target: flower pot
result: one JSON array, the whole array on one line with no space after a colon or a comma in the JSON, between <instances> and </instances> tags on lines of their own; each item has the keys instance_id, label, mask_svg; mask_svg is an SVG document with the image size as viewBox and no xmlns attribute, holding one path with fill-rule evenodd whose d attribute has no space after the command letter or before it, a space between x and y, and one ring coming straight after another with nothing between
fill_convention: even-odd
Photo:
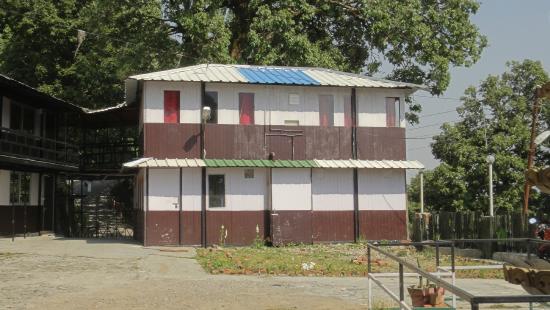
<instances>
[{"instance_id":1,"label":"flower pot","mask_svg":"<svg viewBox=\"0 0 550 310\"><path fill-rule=\"evenodd\" d=\"M429 303L429 298L428 289L426 288L421 288L414 286L412 286L407 288L410 296L411 298L411 303L413 307L422 307L426 304Z\"/></svg>"},{"instance_id":2,"label":"flower pot","mask_svg":"<svg viewBox=\"0 0 550 310\"><path fill-rule=\"evenodd\" d=\"M431 287L428 294L429 296L429 303L433 306L439 306L444 305L445 301L444 302L444 297L445 289L441 287Z\"/></svg>"}]
</instances>

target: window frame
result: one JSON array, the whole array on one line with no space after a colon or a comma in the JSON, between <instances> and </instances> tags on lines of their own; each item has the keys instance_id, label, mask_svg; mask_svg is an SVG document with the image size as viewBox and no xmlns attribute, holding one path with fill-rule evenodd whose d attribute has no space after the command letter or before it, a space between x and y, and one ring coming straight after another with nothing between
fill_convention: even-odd
<instances>
[{"instance_id":1,"label":"window frame","mask_svg":"<svg viewBox=\"0 0 550 310\"><path fill-rule=\"evenodd\" d=\"M163 91L163 113L164 119L163 117L164 124L178 124L180 123L181 103L181 94L180 90L169 90L167 89ZM167 121L167 118L172 116L167 114L167 94L169 94L170 93L177 94L177 112L175 115L176 119L172 122L171 120Z\"/></svg>"},{"instance_id":2,"label":"window frame","mask_svg":"<svg viewBox=\"0 0 550 310\"><path fill-rule=\"evenodd\" d=\"M31 192L32 174L27 172L15 171L11 171L10 176L9 190L10 194L9 201L10 205L29 205L31 200ZM28 184L25 184L26 189L26 193L25 195L23 185L23 180L27 180ZM13 181L14 176L17 176L17 181L15 182ZM16 182L16 188L13 187ZM23 199L24 196L27 199Z\"/></svg>"},{"instance_id":3,"label":"window frame","mask_svg":"<svg viewBox=\"0 0 550 310\"><path fill-rule=\"evenodd\" d=\"M208 207L211 208L225 208L226 206L226 175L224 174L215 173L211 174L208 174ZM217 205L213 206L212 204L214 197L219 196L221 195L219 194L212 194L212 190L213 190L212 186L213 182L211 180L212 177L221 177L223 180L223 193L221 199L221 205Z\"/></svg>"},{"instance_id":4,"label":"window frame","mask_svg":"<svg viewBox=\"0 0 550 310\"><path fill-rule=\"evenodd\" d=\"M205 91L205 99L203 107L208 106L211 110L211 114L210 119L205 123L218 124L219 119L218 121L219 100L219 91L215 90L208 90L210 91ZM215 94L215 101L213 104L208 102L208 100L212 97L209 97L209 94Z\"/></svg>"},{"instance_id":5,"label":"window frame","mask_svg":"<svg viewBox=\"0 0 550 310\"><path fill-rule=\"evenodd\" d=\"M10 98L9 107L9 129L20 132L30 134L34 134L36 129L36 121L37 109L28 105L16 101ZM17 119L18 124L17 128L15 128L13 119ZM18 111L19 116L15 118L14 111ZM28 119L26 118L29 116L33 116Z\"/></svg>"},{"instance_id":6,"label":"window frame","mask_svg":"<svg viewBox=\"0 0 550 310\"><path fill-rule=\"evenodd\" d=\"M331 128L335 126L335 98L334 94L320 94L318 95L319 115L319 126L322 127L327 128ZM329 117L327 121L329 122L325 125L323 124L322 117L323 115L321 106L326 103L331 103L330 106L332 113L327 114ZM331 98L331 101L324 102L321 98Z\"/></svg>"},{"instance_id":7,"label":"window frame","mask_svg":"<svg viewBox=\"0 0 550 310\"><path fill-rule=\"evenodd\" d=\"M255 93L253 92L239 92L238 94L239 106L239 125L255 125ZM251 104L252 110L249 116L250 119L248 123L243 123L243 116L244 108L243 110L244 103L243 98L247 97L245 96L251 96L252 99Z\"/></svg>"},{"instance_id":8,"label":"window frame","mask_svg":"<svg viewBox=\"0 0 550 310\"><path fill-rule=\"evenodd\" d=\"M400 128L401 126L401 101L400 97L385 97L385 105L386 127L389 128ZM392 105L393 112L393 124L391 124L392 117L387 109ZM390 101L393 100L393 102Z\"/></svg>"},{"instance_id":9,"label":"window frame","mask_svg":"<svg viewBox=\"0 0 550 310\"><path fill-rule=\"evenodd\" d=\"M344 119L343 122L343 126L346 128L351 128L353 125L353 117L352 100L352 96L350 95L344 95L343 100L343 115Z\"/></svg>"}]
</instances>

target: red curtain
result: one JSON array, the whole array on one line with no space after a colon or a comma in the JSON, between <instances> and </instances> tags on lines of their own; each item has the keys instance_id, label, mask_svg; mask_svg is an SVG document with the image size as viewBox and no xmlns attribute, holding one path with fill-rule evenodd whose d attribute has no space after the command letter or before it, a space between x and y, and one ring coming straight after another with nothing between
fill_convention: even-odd
<instances>
[{"instance_id":1,"label":"red curtain","mask_svg":"<svg viewBox=\"0 0 550 310\"><path fill-rule=\"evenodd\" d=\"M345 96L344 99L344 127L348 127L346 128L352 127L352 121L351 96Z\"/></svg>"},{"instance_id":2,"label":"red curtain","mask_svg":"<svg viewBox=\"0 0 550 310\"><path fill-rule=\"evenodd\" d=\"M239 93L239 105L240 125L254 125L254 93Z\"/></svg>"},{"instance_id":3,"label":"red curtain","mask_svg":"<svg viewBox=\"0 0 550 310\"><path fill-rule=\"evenodd\" d=\"M319 95L319 122L321 127L332 127L334 124L334 100L332 95Z\"/></svg>"},{"instance_id":4,"label":"red curtain","mask_svg":"<svg viewBox=\"0 0 550 310\"><path fill-rule=\"evenodd\" d=\"M180 117L180 91L170 91L166 90L168 91L164 91L164 123L179 123Z\"/></svg>"},{"instance_id":5,"label":"red curtain","mask_svg":"<svg viewBox=\"0 0 550 310\"><path fill-rule=\"evenodd\" d=\"M386 99L386 126L389 127L396 127L396 111L395 106L398 99L393 97L389 97L387 98Z\"/></svg>"}]
</instances>

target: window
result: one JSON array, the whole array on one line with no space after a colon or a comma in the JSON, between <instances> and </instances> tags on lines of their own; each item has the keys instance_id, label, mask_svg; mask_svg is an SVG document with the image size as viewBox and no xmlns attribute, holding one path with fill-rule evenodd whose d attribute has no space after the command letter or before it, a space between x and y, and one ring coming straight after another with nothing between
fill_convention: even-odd
<instances>
[{"instance_id":1,"label":"window","mask_svg":"<svg viewBox=\"0 0 550 310\"><path fill-rule=\"evenodd\" d=\"M325 127L332 127L334 124L334 99L332 95L320 95L319 98L319 113L320 121L319 119L320 126Z\"/></svg>"},{"instance_id":2,"label":"window","mask_svg":"<svg viewBox=\"0 0 550 310\"><path fill-rule=\"evenodd\" d=\"M239 109L240 125L254 125L254 93L239 93Z\"/></svg>"},{"instance_id":3,"label":"window","mask_svg":"<svg viewBox=\"0 0 550 310\"><path fill-rule=\"evenodd\" d=\"M399 127L400 117L400 102L398 97L387 97L386 100L386 126L389 127Z\"/></svg>"},{"instance_id":4,"label":"window","mask_svg":"<svg viewBox=\"0 0 550 310\"><path fill-rule=\"evenodd\" d=\"M352 116L351 101L351 97L350 95L346 95L345 97L344 95L344 127L352 127Z\"/></svg>"},{"instance_id":5,"label":"window","mask_svg":"<svg viewBox=\"0 0 550 310\"><path fill-rule=\"evenodd\" d=\"M179 123L180 117L180 91L175 91L166 90L164 93L164 123Z\"/></svg>"},{"instance_id":6,"label":"window","mask_svg":"<svg viewBox=\"0 0 550 310\"><path fill-rule=\"evenodd\" d=\"M253 179L254 177L254 169L245 169L244 172L244 178L247 179Z\"/></svg>"},{"instance_id":7,"label":"window","mask_svg":"<svg viewBox=\"0 0 550 310\"><path fill-rule=\"evenodd\" d=\"M10 181L10 204L17 205L28 204L30 200L30 184L31 176L29 173L17 172L11 172Z\"/></svg>"},{"instance_id":8,"label":"window","mask_svg":"<svg viewBox=\"0 0 550 310\"><path fill-rule=\"evenodd\" d=\"M299 105L300 103L300 98L298 94L289 94L289 99L288 103L291 105Z\"/></svg>"},{"instance_id":9,"label":"window","mask_svg":"<svg viewBox=\"0 0 550 310\"><path fill-rule=\"evenodd\" d=\"M225 207L225 175L208 175L209 191L209 208Z\"/></svg>"},{"instance_id":10,"label":"window","mask_svg":"<svg viewBox=\"0 0 550 310\"><path fill-rule=\"evenodd\" d=\"M211 111L211 115L209 121L208 119L207 123L214 123L214 124L218 123L218 120L217 116L218 112L218 92L214 91L207 91L205 94L205 106L210 107Z\"/></svg>"},{"instance_id":11,"label":"window","mask_svg":"<svg viewBox=\"0 0 550 310\"><path fill-rule=\"evenodd\" d=\"M33 134L35 125L35 109L19 104L11 100L10 115L10 129L21 131L26 133Z\"/></svg>"},{"instance_id":12,"label":"window","mask_svg":"<svg viewBox=\"0 0 550 310\"><path fill-rule=\"evenodd\" d=\"M291 126L299 126L299 120L285 120L284 123L284 125Z\"/></svg>"},{"instance_id":13,"label":"window","mask_svg":"<svg viewBox=\"0 0 550 310\"><path fill-rule=\"evenodd\" d=\"M16 104L12 101L11 103L10 114L10 129L17 130L21 130L22 128L22 109L20 105Z\"/></svg>"}]
</instances>

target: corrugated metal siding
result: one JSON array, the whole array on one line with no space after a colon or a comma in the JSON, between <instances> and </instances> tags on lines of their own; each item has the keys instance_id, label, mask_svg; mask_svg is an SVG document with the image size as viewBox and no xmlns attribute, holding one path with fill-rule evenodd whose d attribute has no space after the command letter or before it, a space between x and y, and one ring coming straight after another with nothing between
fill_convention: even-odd
<instances>
[{"instance_id":1,"label":"corrugated metal siding","mask_svg":"<svg viewBox=\"0 0 550 310\"><path fill-rule=\"evenodd\" d=\"M291 85L314 85L348 87L393 88L425 89L426 87L422 85L378 79L362 75L336 71L320 68L287 67L265 66L234 65L212 64L202 64L193 66L132 76L128 79L138 80L163 81L183 81L241 83L268 84Z\"/></svg>"}]
</instances>

